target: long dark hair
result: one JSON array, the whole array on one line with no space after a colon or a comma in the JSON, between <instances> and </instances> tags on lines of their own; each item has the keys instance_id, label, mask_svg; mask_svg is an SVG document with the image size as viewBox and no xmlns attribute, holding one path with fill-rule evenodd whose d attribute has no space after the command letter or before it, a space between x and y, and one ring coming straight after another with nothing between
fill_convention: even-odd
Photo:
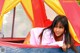
<instances>
[{"instance_id":1,"label":"long dark hair","mask_svg":"<svg viewBox=\"0 0 80 53\"><path fill-rule=\"evenodd\" d=\"M62 25L63 25L66 32L65 33L65 43L67 46L66 50L67 48L68 50L68 44L70 44L72 49L77 53L77 51L74 45L73 46L73 42L69 32L69 27L67 17L62 15L59 15L55 17L52 23L49 27L43 29L40 35L39 34L40 40L40 45L42 41L42 37L44 30L49 29L51 30L51 34L54 34L53 27L54 29L55 25L59 23L60 21Z\"/></svg>"}]
</instances>

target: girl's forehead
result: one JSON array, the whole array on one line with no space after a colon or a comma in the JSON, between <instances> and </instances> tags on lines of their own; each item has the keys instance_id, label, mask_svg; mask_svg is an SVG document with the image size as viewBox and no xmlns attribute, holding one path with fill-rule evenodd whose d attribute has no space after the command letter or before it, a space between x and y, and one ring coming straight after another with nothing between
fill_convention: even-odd
<instances>
[{"instance_id":1,"label":"girl's forehead","mask_svg":"<svg viewBox=\"0 0 80 53\"><path fill-rule=\"evenodd\" d=\"M60 22L59 22L55 25L59 26L63 26L64 25Z\"/></svg>"}]
</instances>

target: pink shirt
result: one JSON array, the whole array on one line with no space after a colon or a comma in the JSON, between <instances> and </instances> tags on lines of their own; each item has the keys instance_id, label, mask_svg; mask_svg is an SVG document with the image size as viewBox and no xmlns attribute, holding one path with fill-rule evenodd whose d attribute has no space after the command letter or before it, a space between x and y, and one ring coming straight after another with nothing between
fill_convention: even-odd
<instances>
[{"instance_id":1,"label":"pink shirt","mask_svg":"<svg viewBox=\"0 0 80 53\"><path fill-rule=\"evenodd\" d=\"M55 41L54 37L53 36L52 34L51 36L51 31L48 29L47 29L43 32L42 41L41 45L57 45L61 47L62 45L63 47L64 37L62 41ZM40 45L40 42L39 35L42 31L44 28L33 28L32 30L31 28L30 35L31 35L30 40L30 44L33 45Z\"/></svg>"}]
</instances>

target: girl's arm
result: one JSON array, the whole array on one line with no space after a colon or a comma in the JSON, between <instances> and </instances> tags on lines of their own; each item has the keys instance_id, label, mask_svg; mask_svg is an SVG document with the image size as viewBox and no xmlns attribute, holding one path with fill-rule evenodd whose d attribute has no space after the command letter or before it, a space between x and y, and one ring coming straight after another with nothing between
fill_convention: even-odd
<instances>
[{"instance_id":1,"label":"girl's arm","mask_svg":"<svg viewBox=\"0 0 80 53\"><path fill-rule=\"evenodd\" d=\"M37 43L36 44L36 39L35 34L33 30L31 30L30 33L30 45L36 45Z\"/></svg>"}]
</instances>

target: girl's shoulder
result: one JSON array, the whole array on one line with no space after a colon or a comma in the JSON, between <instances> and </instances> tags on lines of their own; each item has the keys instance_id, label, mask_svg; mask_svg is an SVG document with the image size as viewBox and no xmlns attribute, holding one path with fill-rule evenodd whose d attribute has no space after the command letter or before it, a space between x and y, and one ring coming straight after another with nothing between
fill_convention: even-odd
<instances>
[{"instance_id":1,"label":"girl's shoulder","mask_svg":"<svg viewBox=\"0 0 80 53\"><path fill-rule=\"evenodd\" d=\"M48 33L49 32L50 34L51 30L49 29L45 29L44 32L45 34L45 32Z\"/></svg>"},{"instance_id":2,"label":"girl's shoulder","mask_svg":"<svg viewBox=\"0 0 80 53\"><path fill-rule=\"evenodd\" d=\"M38 27L34 28L32 28L30 32L31 35L37 36L41 33L44 28Z\"/></svg>"},{"instance_id":3,"label":"girl's shoulder","mask_svg":"<svg viewBox=\"0 0 80 53\"><path fill-rule=\"evenodd\" d=\"M43 35L50 35L51 34L51 30L49 29L45 29L43 33Z\"/></svg>"},{"instance_id":4,"label":"girl's shoulder","mask_svg":"<svg viewBox=\"0 0 80 53\"><path fill-rule=\"evenodd\" d=\"M37 36L41 33L44 28L40 27L35 27L37 28L32 28L30 32L31 34L35 34L35 36ZM51 32L51 30L49 29L45 29L43 32L43 34L50 34Z\"/></svg>"}]
</instances>

